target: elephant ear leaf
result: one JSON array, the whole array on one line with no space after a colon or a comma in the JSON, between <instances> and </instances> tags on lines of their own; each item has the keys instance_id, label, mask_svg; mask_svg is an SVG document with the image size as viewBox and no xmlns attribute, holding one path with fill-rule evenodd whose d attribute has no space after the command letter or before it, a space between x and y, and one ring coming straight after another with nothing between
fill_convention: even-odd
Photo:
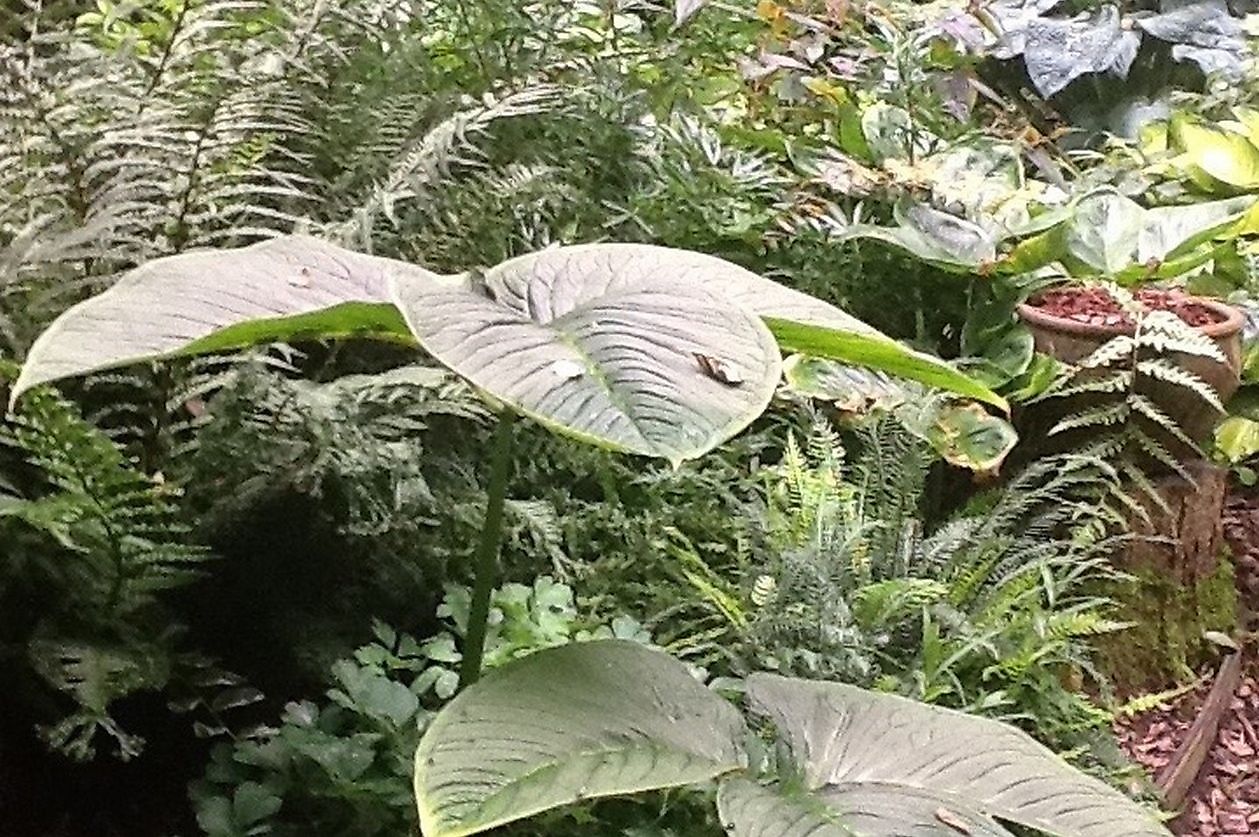
<instances>
[{"instance_id":1,"label":"elephant ear leaf","mask_svg":"<svg viewBox=\"0 0 1259 837\"><path fill-rule=\"evenodd\" d=\"M942 795L908 792L901 788L871 787L847 790L838 795L816 794L787 790L775 785L762 785L742 777L732 777L722 782L718 794L719 813L730 837L880 837L893 834L899 837L1011 837L1010 833L987 815L973 810L951 807L955 802Z\"/></svg>"},{"instance_id":2,"label":"elephant ear leaf","mask_svg":"<svg viewBox=\"0 0 1259 837\"><path fill-rule=\"evenodd\" d=\"M388 287L394 279L428 283L438 277L410 264L356 253L313 238L297 235L280 237L240 249L197 251L153 260L127 273L107 291L67 309L33 344L12 394L13 401L26 389L50 381L164 356L228 350L270 341L304 337L333 337L360 334L397 339L410 339L390 300Z\"/></svg>"},{"instance_id":3,"label":"elephant ear leaf","mask_svg":"<svg viewBox=\"0 0 1259 837\"><path fill-rule=\"evenodd\" d=\"M733 706L695 680L684 665L663 653L630 641L610 640L569 645L542 651L498 669L459 695L432 721L416 753L415 787L423 834L427 837L458 837L477 833L563 805L586 799L699 783L739 769L745 764L743 719Z\"/></svg>"},{"instance_id":4,"label":"elephant ear leaf","mask_svg":"<svg viewBox=\"0 0 1259 837\"><path fill-rule=\"evenodd\" d=\"M493 294L519 307L527 305L525 288L538 279L531 272L560 254L579 260L592 260L609 272L609 281L619 286L636 281L662 281L672 288L696 288L721 297L765 319L782 347L902 377L978 399L1008 409L999 396L939 358L910 349L835 306L765 278L722 259L690 251L635 244L597 244L563 248L510 261L491 271L485 279ZM544 288L559 279L555 277L540 280Z\"/></svg>"},{"instance_id":5,"label":"elephant ear leaf","mask_svg":"<svg viewBox=\"0 0 1259 837\"><path fill-rule=\"evenodd\" d=\"M666 458L675 463L701 455L740 431L766 409L781 375L781 353L762 319L724 295L710 291L726 277L737 279L741 269L719 259L660 248L625 245L590 245L550 250L504 262L467 286L436 290L411 284L398 286L395 301L413 332L434 357L487 393L554 430L614 450Z\"/></svg>"},{"instance_id":6,"label":"elephant ear leaf","mask_svg":"<svg viewBox=\"0 0 1259 837\"><path fill-rule=\"evenodd\" d=\"M913 837L944 834L1007 835L1004 822L1064 837L1165 837L1169 833L1145 810L1105 784L1078 771L1021 731L1001 723L841 684L798 680L756 673L747 679L747 696L752 712L773 722L802 772L803 789L775 791L782 799L765 796L771 789L734 786L725 789L723 819L734 824L734 835L779 834L779 830L738 821L742 813L795 809L841 826L859 837L896 833Z\"/></svg>"}]
</instances>

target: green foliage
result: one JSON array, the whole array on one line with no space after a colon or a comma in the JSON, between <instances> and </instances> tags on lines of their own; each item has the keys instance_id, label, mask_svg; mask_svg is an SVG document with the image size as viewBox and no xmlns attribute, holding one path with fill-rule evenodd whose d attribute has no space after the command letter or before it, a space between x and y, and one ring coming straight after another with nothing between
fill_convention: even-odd
<instances>
[{"instance_id":1,"label":"green foliage","mask_svg":"<svg viewBox=\"0 0 1259 837\"><path fill-rule=\"evenodd\" d=\"M1220 555L1215 570L1209 575L1182 583L1152 568L1136 569L1110 586L1109 594L1116 604L1116 615L1133 626L1123 634L1101 638L1097 642L1099 665L1120 690L1129 694L1171 683L1193 681L1199 666L1215 652L1204 642L1203 634L1214 631L1230 635L1237 629L1238 595L1231 561Z\"/></svg>"},{"instance_id":2,"label":"green foliage","mask_svg":"<svg viewBox=\"0 0 1259 837\"><path fill-rule=\"evenodd\" d=\"M132 466L115 444L81 418L76 409L47 389L34 391L0 436L0 441L25 461L28 490L0 501L0 526L7 548L0 585L8 641L21 640L28 629L27 660L47 685L71 698L75 709L43 731L51 745L77 759L93 757L99 732L113 738L120 758L137 756L144 739L121 729L110 715L110 704L128 694L165 688L181 663L177 647L179 629L164 605L166 593L194 581L204 570L208 552L192 542L170 489ZM17 607L27 597L39 607Z\"/></svg>"},{"instance_id":3,"label":"green foliage","mask_svg":"<svg viewBox=\"0 0 1259 837\"><path fill-rule=\"evenodd\" d=\"M1220 348L1209 338L1168 311L1147 311L1126 292L1112 285L1106 288L1136 323L1134 334L1113 337L1075 365L1066 368L1052 386L1032 401L1061 404L1060 413L1047 436L1074 439L1080 455L1099 457L1114 464L1135 490L1160 507L1165 503L1151 485L1147 473L1154 469L1167 469L1193 482L1181 459L1186 451L1201 456L1200 441L1190 435L1195 429L1186 425L1186 418L1193 410L1222 413L1224 408L1213 388L1184 364L1185 360L1223 364L1228 363Z\"/></svg>"},{"instance_id":4,"label":"green foliage","mask_svg":"<svg viewBox=\"0 0 1259 837\"><path fill-rule=\"evenodd\" d=\"M718 805L724 830L730 835L885 834L894 829L941 822L996 837L1011 834L1005 822L1055 833L1158 835L1167 833L1150 814L1097 780L1077 773L1052 753L1012 727L844 685L753 673L744 684L750 712L771 724L783 750L776 783L760 784L755 742L736 709L694 679L688 669L666 655L633 643L606 640L546 650L502 669L464 691L433 719L421 740L416 759L416 790L423 833L431 837L463 837L589 797L617 795L720 778ZM532 719L527 726L520 724L521 710ZM994 770L1009 781L993 782Z\"/></svg>"},{"instance_id":5,"label":"green foliage","mask_svg":"<svg viewBox=\"0 0 1259 837\"><path fill-rule=\"evenodd\" d=\"M484 0L448 2L147 0L135 3L0 0L0 354L19 360L53 318L137 266L200 247L234 247L293 232L444 273L500 263L550 247L614 239L700 250L837 306L928 353L967 356L966 373L1029 398L1052 373L1014 322L1013 304L1052 275L1191 281L1219 292L1246 287L1252 196L1200 203L1247 189L1248 83L1203 88L1196 64L1236 58L1233 18L1220 44L1193 43L1209 16L1123 13L1121 40L1143 42L1124 88L1091 32L1112 17L1075 3L1005 20L1013 5L950 9L932 4L665 4ZM439 646L386 637L334 670L336 696L295 703L277 731L244 729L227 710L261 695L185 646L212 642L275 695L310 694L309 676L350 652L371 616L428 637L442 588L463 582L486 502L485 406L467 385L419 364L413 349L320 342L318 314L295 331L252 326L216 348L288 339L258 354L172 361L92 376L71 386L90 420L52 435L90 453L79 433L116 441L117 463L88 453L96 501L17 448L0 458L0 643L16 692L83 710L50 736L84 757L104 729L129 754L151 719L136 694L159 691L196 712L200 731L239 738L218 755L198 811L219 833L402 833L413 825L407 752L440 696L413 687L430 671L452 689L457 650L471 603L451 586ZM1115 475L1079 460L1048 460L942 522L937 504L972 492L943 479L923 436L957 463L995 465L1010 442L1001 419L959 404L944 418L924 402L904 432L888 422L838 442L823 435L803 446L798 406L778 400L739 438L677 469L589 449L519 426L505 505L504 576L527 583L498 593L489 664L571 637L631 612L672 652L725 676L773 662L789 673L822 673L1008 718L1061 747L1105 718L1069 688L1088 675L1092 633L1116 627L1086 589L1108 544L1098 531ZM509 827L512 834L708 837L723 833L708 789L584 804ZM1068 26L1078 42L1063 90L1046 100L1026 92L1049 76L991 56L1010 49L1038 68L1044 44L995 44L982 16L1001 16L1016 39L1030 28ZM1169 81L1178 107L1220 126L1237 159L1211 175L1195 120L1160 127ZM127 539L129 610L99 604L116 575L104 522ZM396 314L340 309L339 331L402 332ZM227 558L207 564L190 544L189 526ZM1097 135L1103 124L1143 135L1140 144ZM532 583L542 567L582 595ZM56 715L20 698L18 720Z\"/></svg>"},{"instance_id":6,"label":"green foliage","mask_svg":"<svg viewBox=\"0 0 1259 837\"><path fill-rule=\"evenodd\" d=\"M435 710L451 698L457 686L460 657L456 637L463 632L470 594L466 588L451 587L439 612L447 628L422 641L377 622L373 627L373 640L332 666L325 698L287 703L277 727L265 727L216 745L204 778L191 789L200 827L208 837L241 837L257 833L290 834L333 833L356 837L408 833L417 822L411 780L414 751ZM572 589L543 575L530 586L508 584L495 592L485 658L486 667L495 668L537 651L574 642L613 637L647 643L651 640L637 623L625 616L600 626L579 615Z\"/></svg>"},{"instance_id":7,"label":"green foliage","mask_svg":"<svg viewBox=\"0 0 1259 837\"><path fill-rule=\"evenodd\" d=\"M1107 602L1088 593L1092 582L1106 575L1105 559L1113 547L1104 510L1118 486L1106 466L1080 458L1047 459L1025 470L996 492L942 524L925 530L923 504L932 455L927 445L889 418L871 420L857 434L852 454L824 421L816 424L803 448L791 438L781 464L766 473L766 504L761 514L762 555L738 567L738 578L723 579L704 568L702 552L684 542L676 548L690 567L694 588L717 617L723 633L708 637L729 649L740 671L766 668L790 675L842 680L1020 721L1045 739L1060 744L1080 744L1105 724L1107 715L1063 685L1062 676L1094 673L1089 646L1093 637L1125 627L1110 617Z\"/></svg>"},{"instance_id":8,"label":"green foliage","mask_svg":"<svg viewBox=\"0 0 1259 837\"><path fill-rule=\"evenodd\" d=\"M833 404L840 410L860 417L873 412L888 412L913 434L925 441L949 464L981 472L996 471L1017 441L1017 434L1008 421L990 414L979 404L957 402L910 383L893 381L879 374L819 358L795 355L784 362L784 374L788 388L794 394Z\"/></svg>"}]
</instances>

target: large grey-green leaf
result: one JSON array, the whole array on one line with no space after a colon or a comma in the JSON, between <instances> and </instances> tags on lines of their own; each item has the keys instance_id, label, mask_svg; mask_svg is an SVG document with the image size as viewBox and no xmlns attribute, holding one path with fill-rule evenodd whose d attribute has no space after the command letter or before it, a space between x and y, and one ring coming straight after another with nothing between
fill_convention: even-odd
<instances>
[{"instance_id":1,"label":"large grey-green leaf","mask_svg":"<svg viewBox=\"0 0 1259 837\"><path fill-rule=\"evenodd\" d=\"M1073 769L1056 755L1017 729L1000 723L841 684L796 680L768 674L754 674L747 680L747 696L751 710L770 719L786 741L803 775L806 787L842 815L847 811L859 834L950 834L946 822L936 831L899 831L885 827L916 818L935 804L969 822L974 816L1004 820L1065 837L1166 837L1168 833L1146 811L1100 781Z\"/></svg>"},{"instance_id":2,"label":"large grey-green leaf","mask_svg":"<svg viewBox=\"0 0 1259 837\"><path fill-rule=\"evenodd\" d=\"M893 246L932 264L953 272L973 272L996 260L996 242L991 234L975 223L924 205L914 205L901 215L898 226L880 226L865 224L855 224L845 231L844 238L872 238Z\"/></svg>"},{"instance_id":3,"label":"large grey-green leaf","mask_svg":"<svg viewBox=\"0 0 1259 837\"><path fill-rule=\"evenodd\" d=\"M148 262L125 275L107 291L67 309L34 343L10 399L15 400L28 388L49 381L171 354L222 350L309 334L322 337L360 334L406 340L406 331L390 302L388 287L393 279L427 284L438 277L411 264L356 253L307 236L285 236L240 249L191 252Z\"/></svg>"},{"instance_id":4,"label":"large grey-green leaf","mask_svg":"<svg viewBox=\"0 0 1259 837\"><path fill-rule=\"evenodd\" d=\"M1178 61L1189 60L1197 63L1204 73L1218 73L1232 81L1242 77L1247 53L1246 30L1241 21L1232 15L1225 0L1200 0L1196 2L1165 4L1164 10L1158 14L1134 17L1135 26L1153 36L1173 44L1173 58Z\"/></svg>"},{"instance_id":5,"label":"large grey-green leaf","mask_svg":"<svg viewBox=\"0 0 1259 837\"><path fill-rule=\"evenodd\" d=\"M675 463L700 455L734 435L764 411L781 376L781 355L772 335L756 313L706 288L737 268L713 257L688 262L702 266L704 282L671 260L673 250L609 246L556 249L507 262L484 275L482 288L399 285L395 302L423 346L440 361L483 390L555 430L612 449L667 458Z\"/></svg>"},{"instance_id":6,"label":"large grey-green leaf","mask_svg":"<svg viewBox=\"0 0 1259 837\"><path fill-rule=\"evenodd\" d=\"M826 810L817 799L784 793L778 786L765 786L743 776L734 776L721 781L717 800L719 815L724 828L731 837L858 837L853 831L837 822L834 813Z\"/></svg>"},{"instance_id":7,"label":"large grey-green leaf","mask_svg":"<svg viewBox=\"0 0 1259 837\"><path fill-rule=\"evenodd\" d=\"M733 777L723 781L718 794L719 813L727 832L734 837L912 837L1010 837L1010 832L999 826L990 816L960 804L952 796L896 786L869 784L834 789L816 794L790 793L778 786L759 785L743 777Z\"/></svg>"},{"instance_id":8,"label":"large grey-green leaf","mask_svg":"<svg viewBox=\"0 0 1259 837\"><path fill-rule=\"evenodd\" d=\"M1112 274L1134 263L1137 257L1137 244L1146 211L1133 200L1115 190L1107 189L1096 191L1085 196L1077 203L1074 215L1067 223L1064 236L1067 253L1092 270L1104 274Z\"/></svg>"},{"instance_id":9,"label":"large grey-green leaf","mask_svg":"<svg viewBox=\"0 0 1259 837\"><path fill-rule=\"evenodd\" d=\"M725 260L697 252L651 245L608 243L555 248L506 261L486 273L483 281L495 299L538 320L552 319L577 304L573 300L592 298L615 290L664 285L679 289L697 288L725 298L762 317L784 319L887 338L878 331L833 305L765 278Z\"/></svg>"},{"instance_id":10,"label":"large grey-green leaf","mask_svg":"<svg viewBox=\"0 0 1259 837\"><path fill-rule=\"evenodd\" d=\"M742 747L744 728L739 711L691 677L687 668L666 654L629 641L609 640L574 644L539 652L495 671L457 697L432 721L417 750L415 784L422 830L426 837L461 837L579 800L698 783L738 769L746 762Z\"/></svg>"},{"instance_id":11,"label":"large grey-green leaf","mask_svg":"<svg viewBox=\"0 0 1259 837\"><path fill-rule=\"evenodd\" d=\"M1065 259L1075 275L1106 275L1122 282L1136 281L1148 275L1162 275L1188 269L1211 255L1214 237L1228 235L1230 229L1255 202L1250 196L1195 204L1145 209L1130 198L1112 189L1098 189L1079 198L1071 217L1055 233L1061 236Z\"/></svg>"},{"instance_id":12,"label":"large grey-green leaf","mask_svg":"<svg viewBox=\"0 0 1259 837\"><path fill-rule=\"evenodd\" d=\"M1025 34L1024 57L1029 77L1039 92L1048 97L1060 92L1079 76L1092 73L1110 73L1122 78L1126 77L1140 46L1140 36L1122 25L1119 8L1107 4L1089 15L1083 15L1070 19L1040 18L1030 21Z\"/></svg>"},{"instance_id":13,"label":"large grey-green leaf","mask_svg":"<svg viewBox=\"0 0 1259 837\"><path fill-rule=\"evenodd\" d=\"M416 333L434 354L490 392L556 428L616 448L669 457L674 462L697 455L742 428L767 404L780 361L757 317L799 322L825 337L824 354L1000 403L996 396L939 360L915 353L831 305L708 255L643 245L604 244L559 248L505 262L483 275L441 276L402 262L355 253L312 238L291 235L246 248L196 252L160 259L134 270L106 292L67 311L36 341L11 398L39 383L157 357L228 350L271 340L365 336L415 343ZM525 352L508 358L491 344L503 336ZM397 310L404 303L413 335Z\"/></svg>"}]
</instances>

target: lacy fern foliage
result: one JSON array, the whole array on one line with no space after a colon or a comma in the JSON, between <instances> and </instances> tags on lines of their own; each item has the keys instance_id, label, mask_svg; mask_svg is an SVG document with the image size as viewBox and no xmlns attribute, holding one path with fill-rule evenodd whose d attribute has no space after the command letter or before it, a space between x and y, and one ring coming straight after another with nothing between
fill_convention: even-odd
<instances>
[{"instance_id":1,"label":"lacy fern foliage","mask_svg":"<svg viewBox=\"0 0 1259 837\"><path fill-rule=\"evenodd\" d=\"M50 743L77 758L91 758L99 731L115 739L120 757L137 755L143 740L122 730L109 714L110 703L135 692L165 687L177 663L177 627L164 611L163 595L197 579L210 555L192 540L169 487L136 469L113 442L81 418L75 408L46 388L34 392L0 436L0 441L23 459L29 490L0 504L0 528L10 549L0 598L31 596L44 602L27 645L29 663L48 685L72 698L76 709L44 731Z\"/></svg>"},{"instance_id":2,"label":"lacy fern foliage","mask_svg":"<svg viewBox=\"0 0 1259 837\"><path fill-rule=\"evenodd\" d=\"M1135 324L1133 335L1116 335L1066 371L1050 388L1032 403L1058 404L1060 415L1049 430L1049 436L1070 440L1082 456L1096 455L1114 464L1135 487L1158 505L1163 502L1148 480L1151 469L1167 470L1193 481L1182 463L1185 454L1202 456L1198 441L1184 424L1185 404L1200 405L1218 414L1224 411L1217 391L1189 367L1191 362L1225 364L1229 362L1215 342L1170 311L1148 310L1127 291L1117 286L1104 286Z\"/></svg>"}]
</instances>

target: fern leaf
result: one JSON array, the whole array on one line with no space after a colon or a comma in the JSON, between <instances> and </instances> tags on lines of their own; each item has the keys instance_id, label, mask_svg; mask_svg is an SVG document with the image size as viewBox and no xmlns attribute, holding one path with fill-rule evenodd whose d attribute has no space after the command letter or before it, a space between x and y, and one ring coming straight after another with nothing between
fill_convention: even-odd
<instances>
[{"instance_id":1,"label":"fern leaf","mask_svg":"<svg viewBox=\"0 0 1259 837\"><path fill-rule=\"evenodd\" d=\"M1139 374L1187 389L1203 401L1210 405L1218 412L1223 413L1224 408L1217 394L1208 384L1195 374L1163 358L1140 360L1136 366Z\"/></svg>"},{"instance_id":2,"label":"fern leaf","mask_svg":"<svg viewBox=\"0 0 1259 837\"><path fill-rule=\"evenodd\" d=\"M1131 411L1130 405L1126 401L1118 403L1092 407L1059 420L1050 430L1048 435L1053 436L1072 430L1084 428L1104 428L1113 427L1121 424L1129 418Z\"/></svg>"}]
</instances>

